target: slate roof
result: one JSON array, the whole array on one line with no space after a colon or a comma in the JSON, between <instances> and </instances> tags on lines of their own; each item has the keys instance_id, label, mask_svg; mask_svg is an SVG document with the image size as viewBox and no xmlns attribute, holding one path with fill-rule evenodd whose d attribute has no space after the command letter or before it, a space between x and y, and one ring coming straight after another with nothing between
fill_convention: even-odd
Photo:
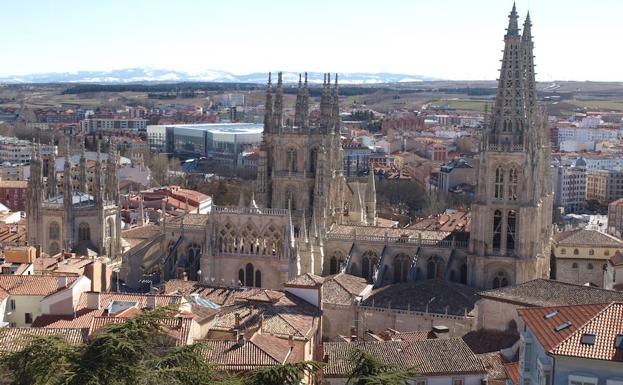
<instances>
[{"instance_id":1,"label":"slate roof","mask_svg":"<svg viewBox=\"0 0 623 385\"><path fill-rule=\"evenodd\" d=\"M578 229L557 233L554 238L554 241L557 246L567 246L574 247L572 246L585 247L619 247L623 248L623 241L613 236L598 231L585 229Z\"/></svg>"},{"instance_id":2,"label":"slate roof","mask_svg":"<svg viewBox=\"0 0 623 385\"><path fill-rule=\"evenodd\" d=\"M324 368L325 377L347 377L352 368L349 359L350 352L355 348L361 349L375 357L384 363L394 365L401 369L414 368L421 375L451 375L486 374L485 369L481 361L460 338L450 338L446 339L431 339L415 341L349 342L330 342L324 343L324 353L328 355L328 362Z\"/></svg>"},{"instance_id":3,"label":"slate roof","mask_svg":"<svg viewBox=\"0 0 623 385\"><path fill-rule=\"evenodd\" d=\"M493 299L517 304L525 306L545 306L568 305L586 304L607 303L615 301L623 301L623 292L615 291L545 279L537 279L517 285L480 292L479 295L483 298Z\"/></svg>"},{"instance_id":4,"label":"slate roof","mask_svg":"<svg viewBox=\"0 0 623 385\"><path fill-rule=\"evenodd\" d=\"M77 345L86 341L88 329L74 328L62 328L52 329L31 327L33 328L3 328L0 334L0 350L4 352L16 352L25 348L28 344L30 338L37 337L45 337L58 336L63 338L69 343L73 345Z\"/></svg>"},{"instance_id":5,"label":"slate roof","mask_svg":"<svg viewBox=\"0 0 623 385\"><path fill-rule=\"evenodd\" d=\"M473 310L476 302L481 297L471 288L461 284L455 283L440 279L433 279L417 282L412 282L389 285L372 291L363 301L361 305L387 308L400 309L425 312L428 304L428 311L432 313L443 314L447 313L454 315L464 316Z\"/></svg>"}]
</instances>

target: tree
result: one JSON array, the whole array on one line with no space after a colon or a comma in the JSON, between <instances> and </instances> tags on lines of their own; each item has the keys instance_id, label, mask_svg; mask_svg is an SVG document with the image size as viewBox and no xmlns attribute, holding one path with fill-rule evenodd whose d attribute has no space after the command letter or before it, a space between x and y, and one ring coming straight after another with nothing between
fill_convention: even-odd
<instances>
[{"instance_id":1,"label":"tree","mask_svg":"<svg viewBox=\"0 0 623 385\"><path fill-rule=\"evenodd\" d=\"M352 369L349 377L347 381L347 385L404 385L407 379L415 377L417 373L415 369L401 370L395 366L383 363L371 355L357 348L351 351L349 359Z\"/></svg>"},{"instance_id":2,"label":"tree","mask_svg":"<svg viewBox=\"0 0 623 385\"><path fill-rule=\"evenodd\" d=\"M253 372L244 379L243 385L299 385L305 376L315 377L316 373L321 369L321 364L316 362L308 361L302 361L304 362L290 363L268 367L264 369L260 369Z\"/></svg>"},{"instance_id":3,"label":"tree","mask_svg":"<svg viewBox=\"0 0 623 385\"><path fill-rule=\"evenodd\" d=\"M147 385L183 384L196 385L208 384L221 385L240 385L240 381L222 372L216 370L203 360L198 350L200 345L176 347L174 339L167 334L164 320L173 318L177 310L169 306L145 312L120 324L114 324L97 334L90 343L80 346L73 346L60 337L40 337L32 338L24 349L18 352L6 354L0 359L0 365L4 371L3 383L9 383L17 385Z\"/></svg>"}]
</instances>

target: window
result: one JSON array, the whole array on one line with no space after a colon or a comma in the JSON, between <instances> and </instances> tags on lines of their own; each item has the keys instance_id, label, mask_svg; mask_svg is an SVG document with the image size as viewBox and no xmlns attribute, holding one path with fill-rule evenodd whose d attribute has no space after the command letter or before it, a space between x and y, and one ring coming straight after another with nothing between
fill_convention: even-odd
<instances>
[{"instance_id":1,"label":"window","mask_svg":"<svg viewBox=\"0 0 623 385\"><path fill-rule=\"evenodd\" d=\"M578 267L578 263L574 262L572 265L572 268L577 269Z\"/></svg>"},{"instance_id":2,"label":"window","mask_svg":"<svg viewBox=\"0 0 623 385\"><path fill-rule=\"evenodd\" d=\"M15 300L11 299L10 302L10 310L14 310L16 309L16 305Z\"/></svg>"},{"instance_id":3,"label":"window","mask_svg":"<svg viewBox=\"0 0 623 385\"><path fill-rule=\"evenodd\" d=\"M495 184L494 197L500 200L503 196L504 178L504 172L503 167L499 166L496 170L495 177Z\"/></svg>"},{"instance_id":4,"label":"window","mask_svg":"<svg viewBox=\"0 0 623 385\"><path fill-rule=\"evenodd\" d=\"M564 248L563 247L560 251L561 254L566 254L566 249Z\"/></svg>"},{"instance_id":5,"label":"window","mask_svg":"<svg viewBox=\"0 0 623 385\"><path fill-rule=\"evenodd\" d=\"M495 210L494 214L493 223L493 243L492 241L494 251L500 249L501 243L501 231L502 219L502 215L500 210Z\"/></svg>"},{"instance_id":6,"label":"window","mask_svg":"<svg viewBox=\"0 0 623 385\"><path fill-rule=\"evenodd\" d=\"M587 269L590 270L594 269L593 268L593 264L592 263L588 263L587 265Z\"/></svg>"},{"instance_id":7,"label":"window","mask_svg":"<svg viewBox=\"0 0 623 385\"><path fill-rule=\"evenodd\" d=\"M604 256L609 256L610 254L609 250L605 250L604 252Z\"/></svg>"},{"instance_id":8,"label":"window","mask_svg":"<svg viewBox=\"0 0 623 385\"><path fill-rule=\"evenodd\" d=\"M589 255L592 255L590 256L594 255L595 251L594 253L594 249L589 249Z\"/></svg>"},{"instance_id":9,"label":"window","mask_svg":"<svg viewBox=\"0 0 623 385\"><path fill-rule=\"evenodd\" d=\"M290 148L292 149L288 149L286 154L287 156L286 163L287 171L292 172L296 172L297 170L297 153L296 149Z\"/></svg>"},{"instance_id":10,"label":"window","mask_svg":"<svg viewBox=\"0 0 623 385\"><path fill-rule=\"evenodd\" d=\"M580 376L574 375L570 375L568 384L571 385L597 385L598 383L598 379L593 377Z\"/></svg>"},{"instance_id":11,"label":"window","mask_svg":"<svg viewBox=\"0 0 623 385\"><path fill-rule=\"evenodd\" d=\"M515 210L511 210L508 212L507 223L507 248L506 246L507 251L514 252L515 248L516 224L517 216Z\"/></svg>"},{"instance_id":12,"label":"window","mask_svg":"<svg viewBox=\"0 0 623 385\"><path fill-rule=\"evenodd\" d=\"M516 168L511 168L509 171L509 181L508 196L508 200L515 201L517 200L517 193L518 177L518 173Z\"/></svg>"},{"instance_id":13,"label":"window","mask_svg":"<svg viewBox=\"0 0 623 385\"><path fill-rule=\"evenodd\" d=\"M60 239L60 227L58 223L56 222L52 222L49 224L48 233L48 238L54 240L56 240Z\"/></svg>"},{"instance_id":14,"label":"window","mask_svg":"<svg viewBox=\"0 0 623 385\"><path fill-rule=\"evenodd\" d=\"M32 318L32 313L25 313L25 323L28 324L32 324L33 319Z\"/></svg>"},{"instance_id":15,"label":"window","mask_svg":"<svg viewBox=\"0 0 623 385\"><path fill-rule=\"evenodd\" d=\"M508 286L509 282L505 272L503 271L498 271L497 275L494 277L493 282L493 289L497 288L504 287Z\"/></svg>"},{"instance_id":16,"label":"window","mask_svg":"<svg viewBox=\"0 0 623 385\"><path fill-rule=\"evenodd\" d=\"M79 223L78 234L78 240L81 241L89 241L90 239L90 228L88 223Z\"/></svg>"},{"instance_id":17,"label":"window","mask_svg":"<svg viewBox=\"0 0 623 385\"><path fill-rule=\"evenodd\" d=\"M573 254L575 255L579 255L579 250L578 249L574 249Z\"/></svg>"}]
</instances>

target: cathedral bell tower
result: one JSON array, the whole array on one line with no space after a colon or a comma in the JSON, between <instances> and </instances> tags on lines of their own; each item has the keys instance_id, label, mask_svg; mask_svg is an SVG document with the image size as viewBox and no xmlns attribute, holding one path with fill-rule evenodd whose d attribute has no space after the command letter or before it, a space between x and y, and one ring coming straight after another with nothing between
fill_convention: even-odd
<instances>
[{"instance_id":1,"label":"cathedral bell tower","mask_svg":"<svg viewBox=\"0 0 623 385\"><path fill-rule=\"evenodd\" d=\"M494 107L490 114L486 114L480 145L475 202L472 206L472 223L470 241L470 251L473 255L470 277L471 285L481 287L495 287L521 283L532 279L548 277L551 232L552 190L549 172L550 146L546 112L537 103L530 16L525 19L523 34L520 34L516 9L513 5L504 39L505 45Z\"/></svg>"}]
</instances>

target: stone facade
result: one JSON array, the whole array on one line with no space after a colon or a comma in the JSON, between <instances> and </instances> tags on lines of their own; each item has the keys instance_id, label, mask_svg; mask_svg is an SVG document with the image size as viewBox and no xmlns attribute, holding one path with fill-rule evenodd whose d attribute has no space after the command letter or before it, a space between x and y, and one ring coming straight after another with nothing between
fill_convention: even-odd
<instances>
[{"instance_id":1,"label":"stone facade","mask_svg":"<svg viewBox=\"0 0 623 385\"><path fill-rule=\"evenodd\" d=\"M46 187L44 187L42 168L43 162L39 153L35 152L31 161L31 174L27 192L27 227L29 244L40 244L43 251L51 255L55 255L63 250L77 252L85 255L94 254L108 256L111 260L120 257L121 245L121 219L119 209L119 196L117 178L117 154L112 150L103 176L99 153L91 189L95 194L89 194L86 173L86 159L83 151L80 160L80 170L78 187L72 182L71 161L68 155L65 162L62 193L57 193L56 173L51 173ZM54 154L51 161L54 165ZM69 148L65 152L69 155Z\"/></svg>"},{"instance_id":2,"label":"stone facade","mask_svg":"<svg viewBox=\"0 0 623 385\"><path fill-rule=\"evenodd\" d=\"M259 157L255 194L248 203L242 198L239 207L217 207L195 226L182 219L174 231L166 230L162 248L168 277L184 271L193 279L258 286L277 288L294 276L305 273L325 275L343 272L365 278L376 287L403 282L440 278L480 288L492 288L511 285L549 276L553 189L549 172L550 146L546 115L537 104L529 18L525 21L523 35L519 34L516 11L510 14L500 80L494 110L487 116L476 171L476 201L472 207L472 224L469 242L454 239L451 232L383 228L376 226L376 195L374 175L371 171L368 178L346 178L343 171L344 157L340 139L339 95L337 81L332 86L329 75L325 77L318 114L311 114L307 80L300 79L293 120L284 115L282 75L274 89L269 74L264 121L264 134ZM259 271L262 279L248 278ZM264 232L272 227L270 238Z\"/></svg>"}]
</instances>

